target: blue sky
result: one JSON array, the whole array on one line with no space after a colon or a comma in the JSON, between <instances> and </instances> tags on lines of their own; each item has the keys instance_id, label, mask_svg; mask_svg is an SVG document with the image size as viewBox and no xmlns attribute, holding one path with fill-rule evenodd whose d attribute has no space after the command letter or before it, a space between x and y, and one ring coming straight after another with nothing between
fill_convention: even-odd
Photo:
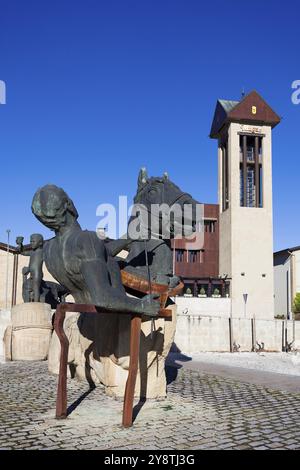
<instances>
[{"instance_id":1,"label":"blue sky","mask_svg":"<svg viewBox=\"0 0 300 470\"><path fill-rule=\"evenodd\" d=\"M21 233L27 238L33 232L50 233L30 214L31 199L38 186L51 182L63 187L73 199L80 213L80 221L83 227L94 229L97 223L96 208L101 202L117 203L118 195L134 196L138 169L145 164L152 176L168 171L172 180L202 202L217 203L217 143L208 137L217 98L239 99L243 88L248 92L256 88L283 119L273 134L274 249L300 244L299 189L299 175L298 171L300 107L291 103L291 83L300 78L299 62L300 52L299 29L300 3L295 1L276 2L272 0L242 2L235 0L204 2L197 0L42 0L0 0L0 79L7 83L7 105L0 105L1 210L0 241L5 241L7 228L12 229L12 238Z\"/></svg>"}]
</instances>

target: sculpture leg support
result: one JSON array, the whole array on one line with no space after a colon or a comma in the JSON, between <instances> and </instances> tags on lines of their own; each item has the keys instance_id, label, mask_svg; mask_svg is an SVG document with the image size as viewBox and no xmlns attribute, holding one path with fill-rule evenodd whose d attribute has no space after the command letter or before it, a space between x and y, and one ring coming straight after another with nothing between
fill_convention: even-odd
<instances>
[{"instance_id":1,"label":"sculpture leg support","mask_svg":"<svg viewBox=\"0 0 300 470\"><path fill-rule=\"evenodd\" d=\"M128 376L126 384L124 400L123 411L123 421L122 423L124 427L128 427L132 426L133 414L133 410L134 394L135 388L138 369L139 357L140 344L141 324L141 316L136 315L132 315L131 322L130 345L130 358Z\"/></svg>"},{"instance_id":2,"label":"sculpture leg support","mask_svg":"<svg viewBox=\"0 0 300 470\"><path fill-rule=\"evenodd\" d=\"M65 317L65 310L62 305L59 305L56 310L54 324L54 328L57 335L59 339L61 347L60 362L59 375L57 392L56 409L56 418L58 419L67 418L67 364L69 343L68 339L63 329L63 325Z\"/></svg>"},{"instance_id":3,"label":"sculpture leg support","mask_svg":"<svg viewBox=\"0 0 300 470\"><path fill-rule=\"evenodd\" d=\"M67 418L67 368L69 341L64 331L63 326L66 312L75 312L98 313L100 309L94 305L64 303L66 304L59 304L55 313L54 328L60 342L61 348L59 374L56 405L56 419ZM141 326L141 315L131 314L130 350L130 355L128 376L126 384L123 408L123 418L122 423L124 427L128 427L132 426L133 416L133 410L134 394L137 376L139 361ZM168 318L172 316L172 312L167 309L160 309L159 313L159 317Z\"/></svg>"}]
</instances>

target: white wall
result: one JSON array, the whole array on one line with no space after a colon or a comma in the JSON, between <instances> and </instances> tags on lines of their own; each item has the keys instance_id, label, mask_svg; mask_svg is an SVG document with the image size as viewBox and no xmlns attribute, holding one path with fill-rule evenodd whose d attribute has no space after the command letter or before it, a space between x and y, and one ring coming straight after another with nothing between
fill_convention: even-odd
<instances>
[{"instance_id":1,"label":"white wall","mask_svg":"<svg viewBox=\"0 0 300 470\"><path fill-rule=\"evenodd\" d=\"M177 323L174 343L182 352L191 353L203 351L229 351L229 336L228 319L217 317L204 317L193 315L185 315L179 314L177 317Z\"/></svg>"},{"instance_id":2,"label":"white wall","mask_svg":"<svg viewBox=\"0 0 300 470\"><path fill-rule=\"evenodd\" d=\"M183 352L188 353L193 353L206 351L217 352L226 352L230 351L229 318L220 317L205 317L198 315L184 315L179 312L177 318L177 325L175 339L176 346ZM284 322L280 320L265 320L257 319L255 323L256 341L261 344L263 341L265 350L270 351L282 351L282 337ZM240 346L239 351L251 351L252 345L252 336L251 319L239 318L234 318L232 323L233 341ZM300 350L300 322L287 321L289 343L295 339L294 347Z\"/></svg>"},{"instance_id":3,"label":"white wall","mask_svg":"<svg viewBox=\"0 0 300 470\"><path fill-rule=\"evenodd\" d=\"M179 314L184 313L190 315L213 316L223 316L226 318L230 317L231 299L229 298L212 298L184 297L179 296L173 299L177 306L177 310Z\"/></svg>"}]
</instances>

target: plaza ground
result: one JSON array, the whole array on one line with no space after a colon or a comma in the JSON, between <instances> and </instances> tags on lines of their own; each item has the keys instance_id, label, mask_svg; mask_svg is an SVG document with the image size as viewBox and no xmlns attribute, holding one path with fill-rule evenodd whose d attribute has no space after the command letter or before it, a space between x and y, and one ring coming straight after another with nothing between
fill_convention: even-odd
<instances>
[{"instance_id":1,"label":"plaza ground","mask_svg":"<svg viewBox=\"0 0 300 470\"><path fill-rule=\"evenodd\" d=\"M192 354L191 357L193 364L197 363L214 365L212 364L248 369L256 371L271 372L288 375L300 376L300 352L294 352L286 353L258 352L260 353L245 352L230 354L232 353L220 353L216 352L212 353L206 352ZM189 356L187 353L182 356Z\"/></svg>"},{"instance_id":2,"label":"plaza ground","mask_svg":"<svg viewBox=\"0 0 300 470\"><path fill-rule=\"evenodd\" d=\"M171 450L220 449L300 449L299 415L300 411L300 376L279 374L198 361L181 354L169 356L167 368L168 384L168 394L166 400L141 402L135 408L136 419L132 428L126 429L121 427L122 402L106 396L101 386L89 391L87 385L74 379L68 381L69 418L65 420L54 420L57 377L48 374L46 362L10 362L0 364L0 449L104 449L108 450L125 449Z\"/></svg>"}]
</instances>

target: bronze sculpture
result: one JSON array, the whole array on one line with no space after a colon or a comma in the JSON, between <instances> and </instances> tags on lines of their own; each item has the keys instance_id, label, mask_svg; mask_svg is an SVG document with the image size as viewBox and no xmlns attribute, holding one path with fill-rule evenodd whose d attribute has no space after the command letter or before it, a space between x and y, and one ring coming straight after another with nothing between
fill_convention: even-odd
<instances>
[{"instance_id":1,"label":"bronze sculpture","mask_svg":"<svg viewBox=\"0 0 300 470\"><path fill-rule=\"evenodd\" d=\"M54 185L47 185L37 190L32 200L32 211L39 221L55 232L55 237L44 243L44 260L48 270L54 278L72 294L76 303L97 305L103 312L120 313L133 313L156 316L159 309L159 304L154 298L155 296L147 295L140 299L131 298L127 296L121 280L120 269L114 254L130 244L132 240L120 240L107 243L97 237L96 233L82 229L77 221L78 213L72 201L64 190Z\"/></svg>"},{"instance_id":2,"label":"bronze sculpture","mask_svg":"<svg viewBox=\"0 0 300 470\"><path fill-rule=\"evenodd\" d=\"M171 287L180 280L172 274L170 240L162 240L158 237L151 241L151 226L148 235L150 241L144 257L141 254L145 246L145 240L133 240L129 238L111 241L100 240L95 232L83 231L77 221L78 213L72 201L62 189L52 185L47 185L37 191L32 202L32 212L46 226L55 232L55 237L44 243L44 260L51 275L72 294L76 303L58 305L55 317L55 330L61 343L60 370L56 414L58 418L66 417L67 411L66 379L67 375L68 347L69 342L64 331L64 320L66 311L87 312L78 319L77 325L81 334L92 342L84 353L85 361L85 369L88 381L91 368L89 364L89 354L98 359L114 357L116 361L130 352L129 374L127 379L124 403L123 423L125 427L132 424L132 411L138 365L140 338L145 337L141 332L141 315L145 314L151 317L157 316L159 310L159 317L170 318L173 312L166 307L169 295L176 295L177 290ZM170 205L177 200L180 205L197 203L190 196L180 190L167 177L147 179L143 170L139 179L139 189L136 201L146 205L150 210L148 194L156 188L154 203L164 202ZM126 269L132 268L135 276L126 284L128 273L124 270L121 277L120 265L115 257L122 248L130 249L129 262L125 261ZM160 303L156 302L153 295L146 295L140 299L127 297L122 282L122 278L125 286L130 288L140 295L152 291L151 281L162 283L153 285L153 290L160 299ZM160 327L151 338L144 338L149 344L146 349L158 348L157 352L161 350ZM108 315L107 321L102 315L96 317L90 313L130 313L130 316ZM130 325L130 351L123 341L127 336ZM148 381L141 383L141 393L145 393ZM145 278L135 283L140 275ZM183 288L178 284L178 292ZM145 366L142 360L141 368Z\"/></svg>"},{"instance_id":3,"label":"bronze sculpture","mask_svg":"<svg viewBox=\"0 0 300 470\"><path fill-rule=\"evenodd\" d=\"M42 234L32 234L30 238L30 245L25 248L23 244L24 237L19 236L16 240L18 251L21 255L30 257L29 265L24 267L22 270L23 278L22 291L22 295L24 303L33 302L44 302L50 304L52 308L56 308L58 303L64 302L66 297L69 292L62 286L54 282L43 280L43 250L44 240Z\"/></svg>"},{"instance_id":4,"label":"bronze sculpture","mask_svg":"<svg viewBox=\"0 0 300 470\"><path fill-rule=\"evenodd\" d=\"M40 302L41 290L41 285L43 277L42 264L43 266L43 246L44 240L42 234L32 234L30 238L30 250L24 248L23 244L24 238L22 237L17 237L16 241L18 248L20 254L30 257L29 265L23 268L22 272L23 276L23 298L24 302Z\"/></svg>"}]
</instances>

